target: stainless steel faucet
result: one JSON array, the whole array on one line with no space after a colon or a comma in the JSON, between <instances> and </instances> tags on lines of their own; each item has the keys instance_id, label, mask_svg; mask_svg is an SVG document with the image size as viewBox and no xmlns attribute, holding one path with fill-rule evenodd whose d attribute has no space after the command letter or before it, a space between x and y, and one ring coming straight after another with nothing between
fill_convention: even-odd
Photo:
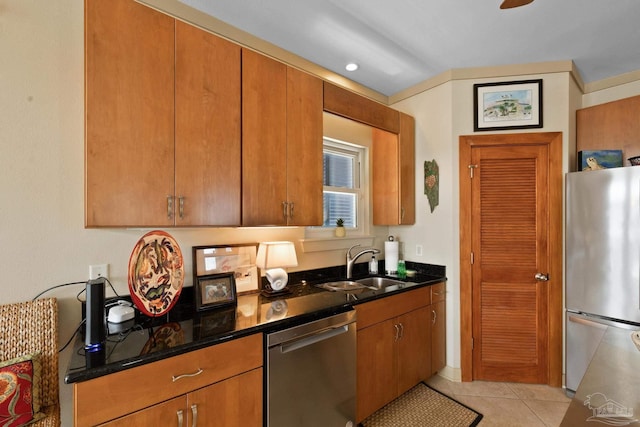
<instances>
[{"instance_id":1,"label":"stainless steel faucet","mask_svg":"<svg viewBox=\"0 0 640 427\"><path fill-rule=\"evenodd\" d=\"M348 279L352 278L352 272L353 266L356 260L362 255L367 253L376 254L380 253L380 250L373 248L364 249L359 252L354 256L351 256L351 250L356 247L361 246L358 244L349 248L346 255L346 278Z\"/></svg>"}]
</instances>

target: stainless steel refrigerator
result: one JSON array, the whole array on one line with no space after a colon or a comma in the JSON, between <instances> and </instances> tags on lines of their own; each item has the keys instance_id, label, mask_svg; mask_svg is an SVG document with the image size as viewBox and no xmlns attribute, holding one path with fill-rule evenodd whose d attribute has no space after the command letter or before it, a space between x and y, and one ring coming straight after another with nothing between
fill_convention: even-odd
<instances>
[{"instance_id":1,"label":"stainless steel refrigerator","mask_svg":"<svg viewBox=\"0 0 640 427\"><path fill-rule=\"evenodd\" d=\"M632 332L640 329L640 167L622 167L602 170L567 173L566 188L566 386L570 396L580 387L584 396L609 393L608 398L619 403L626 402L628 407L637 407L638 374L629 370L640 368L640 352L632 342ZM629 396L633 396L633 402L628 402Z\"/></svg>"}]
</instances>

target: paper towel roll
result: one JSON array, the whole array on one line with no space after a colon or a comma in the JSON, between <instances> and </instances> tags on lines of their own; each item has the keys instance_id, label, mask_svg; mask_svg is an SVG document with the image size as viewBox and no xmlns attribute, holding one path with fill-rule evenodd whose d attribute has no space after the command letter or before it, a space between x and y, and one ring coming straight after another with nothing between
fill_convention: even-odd
<instances>
[{"instance_id":1,"label":"paper towel roll","mask_svg":"<svg viewBox=\"0 0 640 427\"><path fill-rule=\"evenodd\" d=\"M396 274L397 270L398 261L399 255L399 241L385 241L385 270L386 274Z\"/></svg>"}]
</instances>

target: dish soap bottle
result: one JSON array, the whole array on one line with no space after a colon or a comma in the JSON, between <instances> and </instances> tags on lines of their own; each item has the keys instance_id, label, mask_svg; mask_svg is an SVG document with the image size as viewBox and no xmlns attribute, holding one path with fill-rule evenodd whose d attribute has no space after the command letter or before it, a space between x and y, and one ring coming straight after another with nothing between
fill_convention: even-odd
<instances>
[{"instance_id":1,"label":"dish soap bottle","mask_svg":"<svg viewBox=\"0 0 640 427\"><path fill-rule=\"evenodd\" d=\"M372 255L371 259L369 263L369 274L377 274L378 272L378 263L376 259L375 255Z\"/></svg>"}]
</instances>

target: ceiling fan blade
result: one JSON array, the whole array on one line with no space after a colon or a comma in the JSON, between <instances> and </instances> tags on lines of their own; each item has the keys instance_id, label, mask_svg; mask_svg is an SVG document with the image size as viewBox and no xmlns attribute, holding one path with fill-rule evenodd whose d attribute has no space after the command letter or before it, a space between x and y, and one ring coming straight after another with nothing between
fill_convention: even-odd
<instances>
[{"instance_id":1,"label":"ceiling fan blade","mask_svg":"<svg viewBox=\"0 0 640 427\"><path fill-rule=\"evenodd\" d=\"M534 0L504 0L502 4L500 5L500 9L504 9L513 8L521 6L523 6L532 2Z\"/></svg>"}]
</instances>

